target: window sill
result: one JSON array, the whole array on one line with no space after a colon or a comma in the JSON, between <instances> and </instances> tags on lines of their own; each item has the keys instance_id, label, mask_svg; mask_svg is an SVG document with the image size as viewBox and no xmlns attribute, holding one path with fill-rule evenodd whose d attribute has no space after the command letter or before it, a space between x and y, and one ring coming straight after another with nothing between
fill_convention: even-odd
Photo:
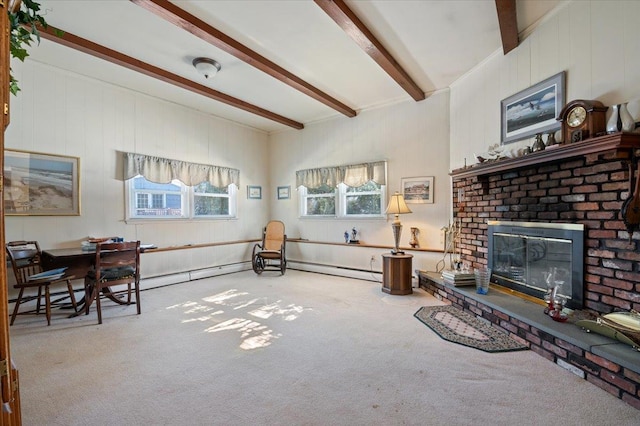
<instances>
[{"instance_id":1,"label":"window sill","mask_svg":"<svg viewBox=\"0 0 640 426\"><path fill-rule=\"evenodd\" d=\"M338 221L348 221L359 220L357 221L363 220L367 221L368 220L385 220L387 219L385 215L379 216L339 216L341 217L335 216L298 216L298 219L305 220L317 220Z\"/></svg>"},{"instance_id":2,"label":"window sill","mask_svg":"<svg viewBox=\"0 0 640 426\"><path fill-rule=\"evenodd\" d=\"M187 218L171 219L159 218L155 219L149 218L130 218L124 220L125 224L145 225L146 224L158 224L183 223L202 222L225 221L234 221L239 219L236 217L214 217L210 218Z\"/></svg>"}]
</instances>

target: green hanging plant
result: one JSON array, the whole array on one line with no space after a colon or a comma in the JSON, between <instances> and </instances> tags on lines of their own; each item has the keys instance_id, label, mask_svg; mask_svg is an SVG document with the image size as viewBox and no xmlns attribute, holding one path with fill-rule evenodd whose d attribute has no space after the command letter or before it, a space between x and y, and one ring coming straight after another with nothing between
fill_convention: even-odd
<instances>
[{"instance_id":1,"label":"green hanging plant","mask_svg":"<svg viewBox=\"0 0 640 426\"><path fill-rule=\"evenodd\" d=\"M32 0L22 0L19 9L14 12L10 10L8 12L10 24L10 53L13 58L16 58L23 62L25 58L29 56L27 49L35 39L40 44L40 34L38 30L38 24L46 29L48 25L43 16L39 15L40 9L40 4ZM17 95L20 90L18 82L10 71L10 90L13 95Z\"/></svg>"}]
</instances>

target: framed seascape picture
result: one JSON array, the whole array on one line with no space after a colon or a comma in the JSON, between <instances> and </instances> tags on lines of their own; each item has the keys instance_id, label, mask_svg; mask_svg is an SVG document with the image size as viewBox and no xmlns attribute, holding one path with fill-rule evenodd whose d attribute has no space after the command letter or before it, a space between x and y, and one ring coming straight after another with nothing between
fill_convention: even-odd
<instances>
[{"instance_id":1,"label":"framed seascape picture","mask_svg":"<svg viewBox=\"0 0 640 426\"><path fill-rule=\"evenodd\" d=\"M11 215L80 215L79 182L79 157L73 157L14 150L5 150L4 169L4 202L5 214Z\"/></svg>"},{"instance_id":2,"label":"framed seascape picture","mask_svg":"<svg viewBox=\"0 0 640 426\"><path fill-rule=\"evenodd\" d=\"M401 178L402 192L406 203L433 203L434 201L433 195L434 189L434 179L433 175L428 177L417 177Z\"/></svg>"},{"instance_id":3,"label":"framed seascape picture","mask_svg":"<svg viewBox=\"0 0 640 426\"><path fill-rule=\"evenodd\" d=\"M261 199L262 197L262 191L261 186L256 186L248 185L247 188L247 195L248 199Z\"/></svg>"},{"instance_id":4,"label":"framed seascape picture","mask_svg":"<svg viewBox=\"0 0 640 426\"><path fill-rule=\"evenodd\" d=\"M278 186L277 189L277 197L279 200L282 199L289 199L290 197L290 186Z\"/></svg>"},{"instance_id":5,"label":"framed seascape picture","mask_svg":"<svg viewBox=\"0 0 640 426\"><path fill-rule=\"evenodd\" d=\"M561 123L557 119L564 105L565 99L565 72L563 71L547 79L501 101L501 143L508 143L527 138L539 133L545 133L557 131L561 128Z\"/></svg>"}]
</instances>

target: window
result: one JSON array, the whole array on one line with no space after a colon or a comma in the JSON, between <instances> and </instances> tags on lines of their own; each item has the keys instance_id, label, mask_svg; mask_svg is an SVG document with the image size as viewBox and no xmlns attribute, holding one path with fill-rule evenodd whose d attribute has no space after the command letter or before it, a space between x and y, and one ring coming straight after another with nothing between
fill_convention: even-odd
<instances>
[{"instance_id":1,"label":"window","mask_svg":"<svg viewBox=\"0 0 640 426\"><path fill-rule=\"evenodd\" d=\"M235 199L235 185L232 184L225 188L216 187L207 182L203 182L193 187L193 195L194 217L227 217L232 215L231 199Z\"/></svg>"},{"instance_id":2,"label":"window","mask_svg":"<svg viewBox=\"0 0 640 426\"><path fill-rule=\"evenodd\" d=\"M381 215L383 212L384 206L382 194L383 185L379 185L371 181L364 185L352 188L350 187L346 187L345 199L345 213L347 216L358 215Z\"/></svg>"},{"instance_id":3,"label":"window","mask_svg":"<svg viewBox=\"0 0 640 426\"><path fill-rule=\"evenodd\" d=\"M185 185L180 180L175 180L167 184L160 184L149 181L139 175L126 181L125 185L127 194L127 219L158 219L221 218L236 217L236 197L237 189L234 183L225 188L219 188L212 185L208 182L204 182L192 187Z\"/></svg>"},{"instance_id":4,"label":"window","mask_svg":"<svg viewBox=\"0 0 640 426\"><path fill-rule=\"evenodd\" d=\"M322 187L311 189L307 189L303 187L305 190L305 213L302 215L317 216L335 216L336 198L336 192L335 188L331 188L326 185L320 186Z\"/></svg>"},{"instance_id":5,"label":"window","mask_svg":"<svg viewBox=\"0 0 640 426\"><path fill-rule=\"evenodd\" d=\"M371 218L379 218L384 217L387 165L386 161L374 162L300 170L296 171L296 183L299 193L299 217Z\"/></svg>"},{"instance_id":6,"label":"window","mask_svg":"<svg viewBox=\"0 0 640 426\"><path fill-rule=\"evenodd\" d=\"M335 217L339 218L364 217L384 217L385 193L385 186L370 181L360 187L350 187L340 182L335 189L323 184L320 188L307 188L303 186L299 186L300 212L300 217Z\"/></svg>"}]
</instances>

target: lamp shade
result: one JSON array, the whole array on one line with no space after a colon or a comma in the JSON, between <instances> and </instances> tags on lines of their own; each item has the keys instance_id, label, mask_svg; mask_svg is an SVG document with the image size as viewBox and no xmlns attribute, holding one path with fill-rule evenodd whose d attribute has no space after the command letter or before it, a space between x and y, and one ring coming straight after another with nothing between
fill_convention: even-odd
<instances>
[{"instance_id":1,"label":"lamp shade","mask_svg":"<svg viewBox=\"0 0 640 426\"><path fill-rule=\"evenodd\" d=\"M198 72L205 76L205 78L214 77L221 68L221 66L219 63L212 59L202 57L198 57L191 62Z\"/></svg>"},{"instance_id":2,"label":"lamp shade","mask_svg":"<svg viewBox=\"0 0 640 426\"><path fill-rule=\"evenodd\" d=\"M405 202L403 195L397 192L395 192L391 197L386 210L385 214L396 214L394 215L412 213L411 211Z\"/></svg>"}]
</instances>

